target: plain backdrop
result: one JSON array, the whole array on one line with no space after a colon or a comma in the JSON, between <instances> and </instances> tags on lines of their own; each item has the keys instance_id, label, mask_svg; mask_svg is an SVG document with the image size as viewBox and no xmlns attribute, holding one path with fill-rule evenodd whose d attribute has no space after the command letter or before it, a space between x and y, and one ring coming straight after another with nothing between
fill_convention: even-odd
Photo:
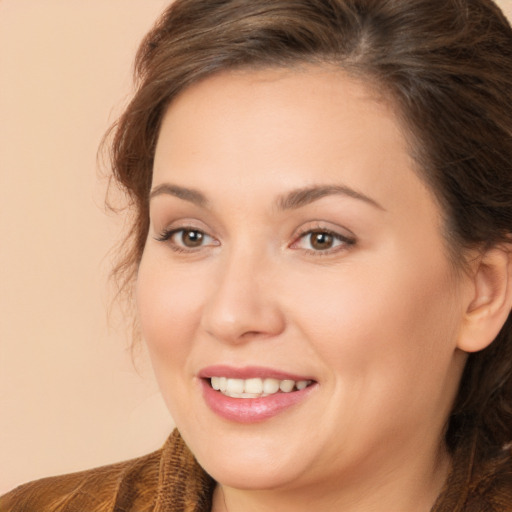
<instances>
[{"instance_id":1,"label":"plain backdrop","mask_svg":"<svg viewBox=\"0 0 512 512\"><path fill-rule=\"evenodd\" d=\"M107 215L103 207L106 183L98 171L96 152L103 134L130 97L132 63L137 45L169 0L0 0L0 493L29 479L88 468L141 455L162 446L173 424L161 399L148 364L140 357L135 370L128 347L130 340L128 322L114 321L114 329L107 323L107 309L111 296L106 280L111 264L110 249L121 236L122 221L114 215Z\"/></svg>"},{"instance_id":2,"label":"plain backdrop","mask_svg":"<svg viewBox=\"0 0 512 512\"><path fill-rule=\"evenodd\" d=\"M174 424L161 400L144 353L138 357L135 369L129 350L129 321L116 317L114 330L107 322L107 307L110 299L107 278L111 263L109 251L121 235L122 221L104 212L105 180L99 175L96 154L102 135L126 103L130 95L132 62L139 41L170 0L0 0L0 494L26 480L88 468L141 455L161 446ZM500 0L499 4L512 19L512 0Z\"/></svg>"}]
</instances>

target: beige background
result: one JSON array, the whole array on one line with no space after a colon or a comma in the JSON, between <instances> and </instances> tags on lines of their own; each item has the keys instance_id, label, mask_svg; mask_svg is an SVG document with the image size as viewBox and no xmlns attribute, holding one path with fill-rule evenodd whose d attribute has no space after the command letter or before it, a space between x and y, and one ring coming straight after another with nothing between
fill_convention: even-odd
<instances>
[{"instance_id":1,"label":"beige background","mask_svg":"<svg viewBox=\"0 0 512 512\"><path fill-rule=\"evenodd\" d=\"M131 64L138 44L168 0L0 0L0 493L28 479L87 468L143 454L161 446L171 428L171 420L159 396L151 374L142 362L137 375L126 347L129 335L122 328L108 330L106 313L109 295L106 279L110 263L107 252L120 235L121 222L103 211L105 183L97 178L96 152L100 138L127 100L131 86Z\"/></svg>"},{"instance_id":2,"label":"beige background","mask_svg":"<svg viewBox=\"0 0 512 512\"><path fill-rule=\"evenodd\" d=\"M108 252L120 235L121 221L102 212L105 183L97 176L96 151L101 136L129 97L132 59L140 39L169 0L0 0L0 493L24 481L48 475L83 469L140 455L161 446L173 424L159 396L147 363L141 355L136 373L127 350L128 334L119 321L117 330L108 329L106 312L109 297L106 279L110 263ZM512 19L512 0L500 0L500 4Z\"/></svg>"}]
</instances>

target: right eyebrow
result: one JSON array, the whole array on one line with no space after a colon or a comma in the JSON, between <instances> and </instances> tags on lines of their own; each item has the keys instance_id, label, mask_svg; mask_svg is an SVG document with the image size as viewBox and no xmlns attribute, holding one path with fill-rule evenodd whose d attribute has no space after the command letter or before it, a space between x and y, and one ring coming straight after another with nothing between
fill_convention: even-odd
<instances>
[{"instance_id":1,"label":"right eyebrow","mask_svg":"<svg viewBox=\"0 0 512 512\"><path fill-rule=\"evenodd\" d=\"M168 183L164 183L151 190L149 197L150 199L163 194L167 194L192 203L202 207L207 207L208 201L204 195L197 190Z\"/></svg>"}]
</instances>

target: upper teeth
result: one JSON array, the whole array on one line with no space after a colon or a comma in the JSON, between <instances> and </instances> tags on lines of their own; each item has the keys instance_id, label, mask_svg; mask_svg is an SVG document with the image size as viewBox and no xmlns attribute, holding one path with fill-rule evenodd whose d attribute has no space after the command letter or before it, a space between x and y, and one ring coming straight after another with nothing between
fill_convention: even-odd
<instances>
[{"instance_id":1,"label":"upper teeth","mask_svg":"<svg viewBox=\"0 0 512 512\"><path fill-rule=\"evenodd\" d=\"M280 391L285 393L293 391L294 389L301 390L307 387L312 382L307 380L296 381L287 379L281 380L270 378L263 379L259 378L241 379L221 377L211 377L211 384L213 389L221 391L225 395L236 398L254 398L276 393Z\"/></svg>"}]
</instances>

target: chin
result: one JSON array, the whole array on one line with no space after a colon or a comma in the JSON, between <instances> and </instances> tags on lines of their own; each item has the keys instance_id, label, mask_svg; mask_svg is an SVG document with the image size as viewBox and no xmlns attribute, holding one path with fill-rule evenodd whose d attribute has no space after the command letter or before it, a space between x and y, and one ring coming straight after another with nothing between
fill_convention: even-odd
<instances>
[{"instance_id":1,"label":"chin","mask_svg":"<svg viewBox=\"0 0 512 512\"><path fill-rule=\"evenodd\" d=\"M288 486L292 482L296 483L300 476L310 464L304 450L303 443L294 441L290 436L274 435L269 435L262 432L255 434L254 424L251 429L241 432L225 431L221 433L217 430L212 429L194 433L186 429L180 429L181 434L202 467L212 478L223 485L242 490L269 490ZM208 432L207 438L203 432ZM247 431L252 429L252 434Z\"/></svg>"},{"instance_id":2,"label":"chin","mask_svg":"<svg viewBox=\"0 0 512 512\"><path fill-rule=\"evenodd\" d=\"M211 460L202 466L215 480L225 486L241 490L271 490L279 488L287 488L292 484L296 487L300 473L296 464L288 465L277 465L268 460L263 463L248 462L246 456L235 458L226 457L219 461Z\"/></svg>"}]
</instances>

